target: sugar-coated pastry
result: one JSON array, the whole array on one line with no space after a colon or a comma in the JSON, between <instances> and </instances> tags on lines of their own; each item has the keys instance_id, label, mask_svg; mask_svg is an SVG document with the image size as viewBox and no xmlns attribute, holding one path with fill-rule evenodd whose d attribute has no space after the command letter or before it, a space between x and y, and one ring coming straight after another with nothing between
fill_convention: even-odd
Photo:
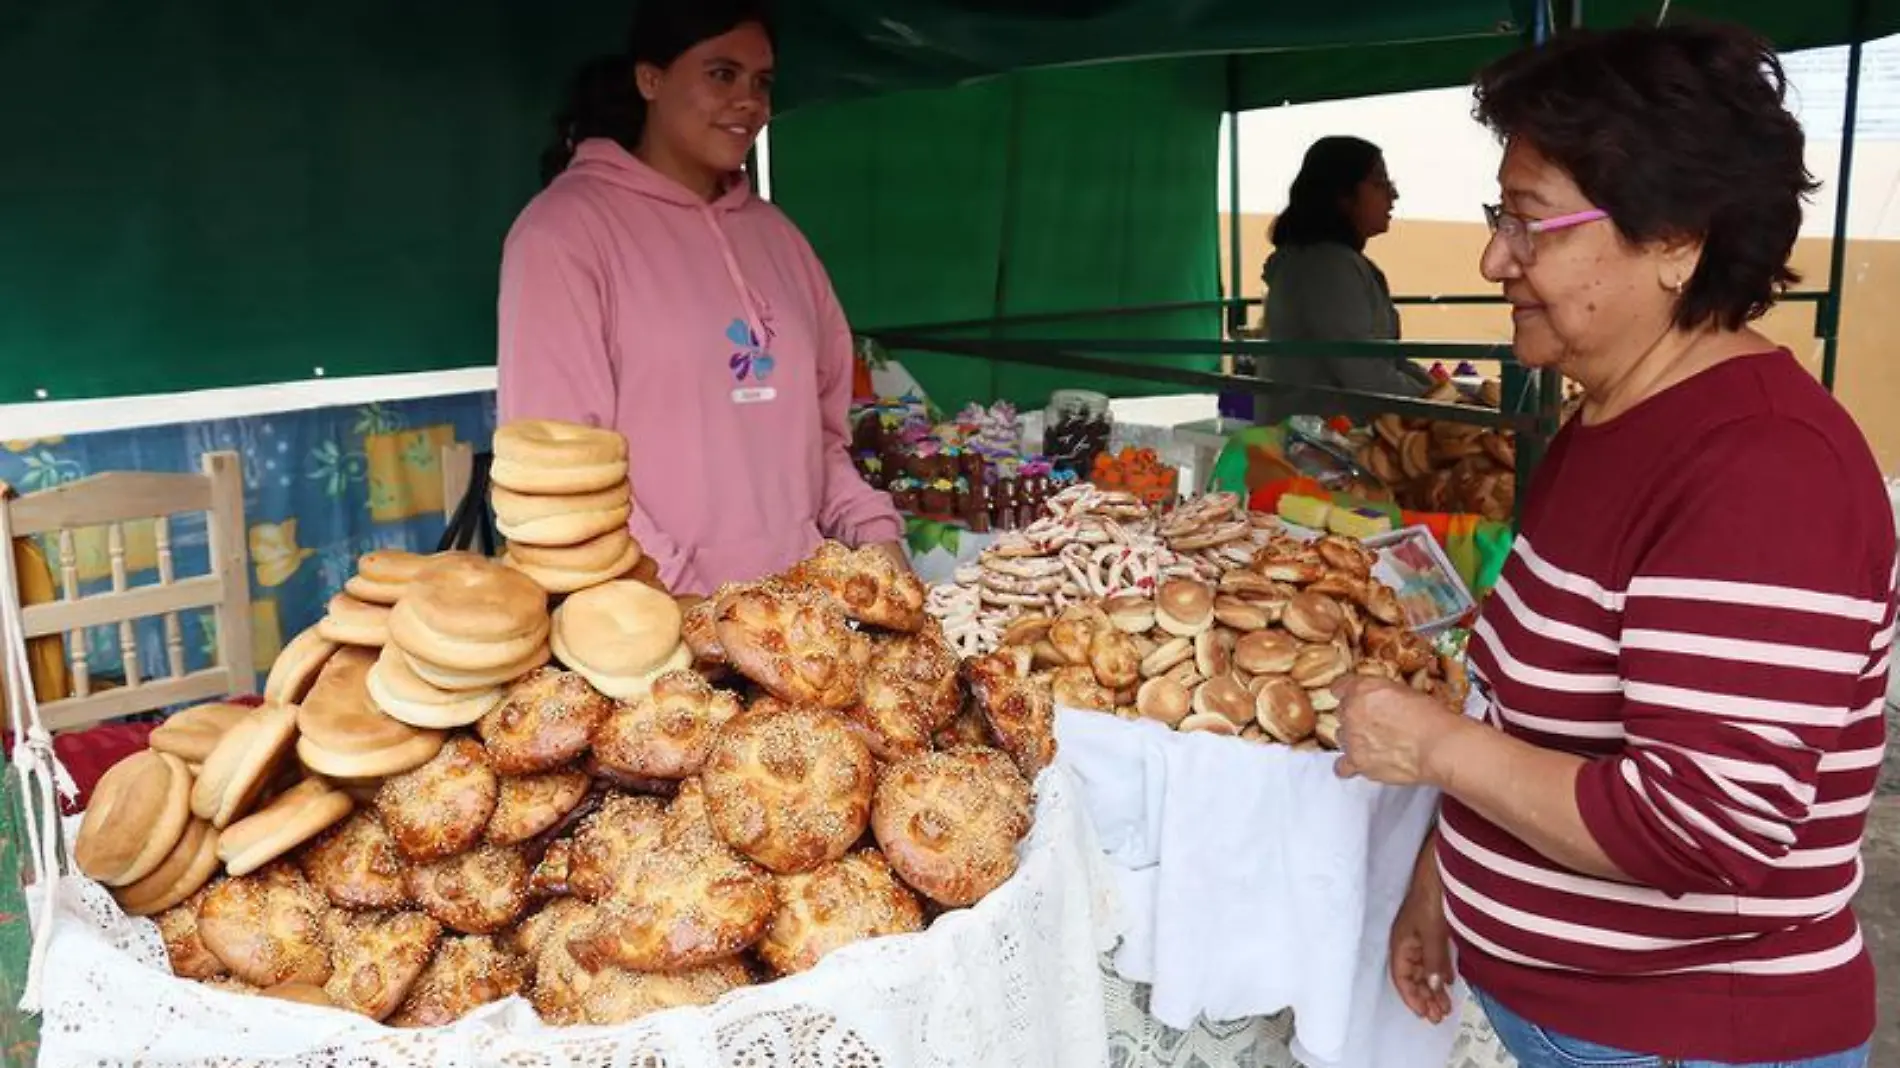
<instances>
[{"instance_id":1,"label":"sugar-coated pastry","mask_svg":"<svg viewBox=\"0 0 1900 1068\"><path fill-rule=\"evenodd\" d=\"M849 708L860 696L863 666L856 657L858 640L835 601L818 592L775 583L744 588L720 600L716 632L733 668L783 701L836 709Z\"/></svg>"},{"instance_id":2,"label":"sugar-coated pastry","mask_svg":"<svg viewBox=\"0 0 1900 1068\"><path fill-rule=\"evenodd\" d=\"M872 825L877 841L890 865L909 886L941 905L959 907L974 904L1008 879L1017 868L1016 845L1030 829L1032 801L1030 786L1007 755L992 749L966 749L921 755L885 769L874 802Z\"/></svg>"},{"instance_id":3,"label":"sugar-coated pastry","mask_svg":"<svg viewBox=\"0 0 1900 1068\"><path fill-rule=\"evenodd\" d=\"M571 894L570 877L572 858L573 838L558 838L548 844L547 848L531 872L529 883L529 894L535 898L566 897Z\"/></svg>"},{"instance_id":4,"label":"sugar-coated pastry","mask_svg":"<svg viewBox=\"0 0 1900 1068\"><path fill-rule=\"evenodd\" d=\"M740 712L740 700L731 692L714 688L702 675L692 671L674 671L657 678L645 698L619 705L603 722L593 737L593 754L601 764L623 774L639 778L682 779L700 774L718 729Z\"/></svg>"},{"instance_id":5,"label":"sugar-coated pastry","mask_svg":"<svg viewBox=\"0 0 1900 1068\"><path fill-rule=\"evenodd\" d=\"M474 846L481 838L498 803L499 781L481 744L466 736L459 736L446 743L436 757L421 767L386 781L377 794L375 806L402 856L413 862L429 861L456 855Z\"/></svg>"},{"instance_id":6,"label":"sugar-coated pastry","mask_svg":"<svg viewBox=\"0 0 1900 1068\"><path fill-rule=\"evenodd\" d=\"M238 978L261 988L292 981L321 985L332 975L328 941L324 926L328 901L293 867L281 861L249 876L222 880L208 890L198 908L198 931L204 945Z\"/></svg>"},{"instance_id":7,"label":"sugar-coated pastry","mask_svg":"<svg viewBox=\"0 0 1900 1068\"><path fill-rule=\"evenodd\" d=\"M374 808L363 808L301 850L298 859L304 873L335 907L348 910L383 910L400 908L409 904L404 863L389 832Z\"/></svg>"},{"instance_id":8,"label":"sugar-coated pastry","mask_svg":"<svg viewBox=\"0 0 1900 1068\"><path fill-rule=\"evenodd\" d=\"M1022 649L1007 649L969 663L965 668L975 700L990 733L1002 750L1015 760L1024 775L1032 777L1053 762L1056 754L1055 713L1056 696L1047 677L1030 675ZM1072 687L1088 687L1091 700L1098 693L1104 695L1103 711L1114 707L1113 696L1101 689L1090 667L1080 666L1069 670Z\"/></svg>"},{"instance_id":9,"label":"sugar-coated pastry","mask_svg":"<svg viewBox=\"0 0 1900 1068\"><path fill-rule=\"evenodd\" d=\"M1053 702L1069 708L1107 712L1113 710L1118 703L1115 691L1101 684L1092 668L1084 664L1057 669L1050 677L1051 693ZM982 707L993 715L990 702L984 702Z\"/></svg>"},{"instance_id":10,"label":"sugar-coated pastry","mask_svg":"<svg viewBox=\"0 0 1900 1068\"><path fill-rule=\"evenodd\" d=\"M323 989L331 1004L380 1021L388 1017L402 1004L433 956L443 936L443 926L432 917L417 911L357 913L334 911L328 916L326 931L331 946L332 974Z\"/></svg>"},{"instance_id":11,"label":"sugar-coated pastry","mask_svg":"<svg viewBox=\"0 0 1900 1068\"><path fill-rule=\"evenodd\" d=\"M688 647L696 664L724 665L726 658L725 650L718 640L717 627L718 596L728 592L733 587L727 587L711 598L676 598L682 613L681 638Z\"/></svg>"},{"instance_id":12,"label":"sugar-coated pastry","mask_svg":"<svg viewBox=\"0 0 1900 1068\"><path fill-rule=\"evenodd\" d=\"M936 733L932 740L935 749L945 750L966 747L989 747L995 745L995 741L989 730L987 720L972 701L966 704L948 726Z\"/></svg>"},{"instance_id":13,"label":"sugar-coated pastry","mask_svg":"<svg viewBox=\"0 0 1900 1068\"><path fill-rule=\"evenodd\" d=\"M413 865L407 872L407 885L413 899L428 914L453 930L468 934L492 934L504 929L523 916L529 903L530 867L520 847L480 846L470 851L430 863Z\"/></svg>"},{"instance_id":14,"label":"sugar-coated pastry","mask_svg":"<svg viewBox=\"0 0 1900 1068\"><path fill-rule=\"evenodd\" d=\"M793 567L787 576L788 583L820 589L838 603L848 617L859 622L901 632L913 632L924 624L926 591L921 580L914 573L899 568L894 560L879 549L868 547L852 550L836 542L826 541L810 557Z\"/></svg>"},{"instance_id":15,"label":"sugar-coated pastry","mask_svg":"<svg viewBox=\"0 0 1900 1068\"><path fill-rule=\"evenodd\" d=\"M659 848L666 819L665 805L656 798L614 794L604 799L598 810L582 820L573 836L565 880L572 894L590 901L602 901L628 882L641 858Z\"/></svg>"},{"instance_id":16,"label":"sugar-coated pastry","mask_svg":"<svg viewBox=\"0 0 1900 1068\"><path fill-rule=\"evenodd\" d=\"M199 926L199 910L213 883L155 917L173 972L183 978L204 981L227 975L230 969L203 943Z\"/></svg>"},{"instance_id":17,"label":"sugar-coated pastry","mask_svg":"<svg viewBox=\"0 0 1900 1068\"><path fill-rule=\"evenodd\" d=\"M500 775L517 776L555 770L571 763L586 752L594 734L615 708L613 701L593 688L581 675L551 667L537 669L512 685L502 703L475 725L494 768Z\"/></svg>"},{"instance_id":18,"label":"sugar-coated pastry","mask_svg":"<svg viewBox=\"0 0 1900 1068\"><path fill-rule=\"evenodd\" d=\"M593 970L610 965L640 971L678 972L731 958L759 941L776 907L776 889L771 875L725 845L712 830L698 780L687 780L668 811L658 846L637 857L631 871L602 906L598 920L573 935L568 947L581 967Z\"/></svg>"},{"instance_id":19,"label":"sugar-coated pastry","mask_svg":"<svg viewBox=\"0 0 1900 1068\"><path fill-rule=\"evenodd\" d=\"M884 760L898 759L929 748L931 735L954 719L962 704L957 655L942 636L941 627L932 619L914 634L901 635L876 643L859 702L845 711L846 721L877 757Z\"/></svg>"},{"instance_id":20,"label":"sugar-coated pastry","mask_svg":"<svg viewBox=\"0 0 1900 1068\"><path fill-rule=\"evenodd\" d=\"M924 925L922 908L915 894L898 880L881 854L869 849L851 853L810 873L787 876L779 880L779 906L758 949L759 957L780 976L806 971L832 951L865 939L921 931Z\"/></svg>"},{"instance_id":21,"label":"sugar-coated pastry","mask_svg":"<svg viewBox=\"0 0 1900 1068\"><path fill-rule=\"evenodd\" d=\"M391 1026L405 1028L444 1026L453 1023L475 1009L519 993L525 988L528 979L527 962L486 936L458 936L444 939L432 960L417 979L402 1006L385 1021Z\"/></svg>"},{"instance_id":22,"label":"sugar-coated pastry","mask_svg":"<svg viewBox=\"0 0 1900 1068\"><path fill-rule=\"evenodd\" d=\"M713 827L726 844L778 875L810 871L841 856L861 837L868 823L875 782L874 761L868 749L838 716L826 711L763 699L719 730L701 778Z\"/></svg>"},{"instance_id":23,"label":"sugar-coated pastry","mask_svg":"<svg viewBox=\"0 0 1900 1068\"><path fill-rule=\"evenodd\" d=\"M501 779L497 804L486 828L486 840L493 845L514 845L526 842L554 828L583 801L590 788L591 778L579 768L569 768L533 775Z\"/></svg>"},{"instance_id":24,"label":"sugar-coated pastry","mask_svg":"<svg viewBox=\"0 0 1900 1068\"><path fill-rule=\"evenodd\" d=\"M752 976L741 962L732 958L701 967L673 973L644 973L609 965L591 971L578 964L567 946L577 933L597 920L595 908L570 899L552 904L535 918L537 929L524 943L533 952L534 980L528 997L544 1021L555 1026L595 1025L604 1026L626 1023L662 1009L710 1004L728 991L749 984Z\"/></svg>"}]
</instances>

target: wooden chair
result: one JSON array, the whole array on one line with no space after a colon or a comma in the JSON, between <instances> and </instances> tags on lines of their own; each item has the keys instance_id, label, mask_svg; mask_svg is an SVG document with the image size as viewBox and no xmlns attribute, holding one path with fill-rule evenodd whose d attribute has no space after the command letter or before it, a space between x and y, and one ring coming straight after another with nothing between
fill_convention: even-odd
<instances>
[{"instance_id":1,"label":"wooden chair","mask_svg":"<svg viewBox=\"0 0 1900 1068\"><path fill-rule=\"evenodd\" d=\"M201 474L108 472L0 503L0 545L10 545L13 538L46 535L55 543L60 596L52 602L23 607L17 620L0 620L27 640L63 634L71 671L72 695L40 705L41 720L49 731L69 730L120 717L254 690L255 679L241 461L234 451L205 454ZM181 579L175 577L170 516L191 512L207 513L210 573ZM111 581L111 591L83 596L80 591L76 531L106 527ZM155 529L157 584L132 587L127 578L126 524L151 519ZM97 686L88 661L88 631L99 627L116 628L123 665L123 684L108 689ZM216 664L188 671L181 613L211 608L216 626ZM161 616L168 672L163 678L141 679L136 621Z\"/></svg>"}]
</instances>

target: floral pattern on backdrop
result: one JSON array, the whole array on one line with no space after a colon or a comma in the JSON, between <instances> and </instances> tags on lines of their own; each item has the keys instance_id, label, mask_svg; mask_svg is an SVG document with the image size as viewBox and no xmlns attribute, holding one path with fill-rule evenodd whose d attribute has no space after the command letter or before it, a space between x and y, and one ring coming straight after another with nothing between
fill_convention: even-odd
<instances>
[{"instance_id":1,"label":"floral pattern on backdrop","mask_svg":"<svg viewBox=\"0 0 1900 1068\"><path fill-rule=\"evenodd\" d=\"M492 392L392 403L322 409L60 438L0 442L0 478L25 494L112 470L196 472L205 453L230 449L241 456L252 589L255 667L265 672L284 642L320 617L328 599L341 588L359 555L376 548L433 549L445 526L440 450L449 443L468 442L483 450L491 440L496 416ZM172 519L171 538L178 578L208 572L205 515L185 514ZM106 531L95 528L75 537L75 565L83 590L108 588L111 568ZM127 525L124 546L131 585L155 582L156 540L152 523ZM208 663L216 644L208 613L189 613L183 621L190 669ZM117 635L98 627L88 637L88 662L94 674L109 678L122 672ZM159 620L146 620L139 636L140 671L147 678L167 674ZM42 546L54 569L59 568L58 546Z\"/></svg>"}]
</instances>

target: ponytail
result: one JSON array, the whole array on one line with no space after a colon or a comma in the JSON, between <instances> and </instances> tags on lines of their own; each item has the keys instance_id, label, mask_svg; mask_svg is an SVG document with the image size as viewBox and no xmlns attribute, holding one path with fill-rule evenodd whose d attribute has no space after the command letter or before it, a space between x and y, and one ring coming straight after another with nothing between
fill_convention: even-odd
<instances>
[{"instance_id":1,"label":"ponytail","mask_svg":"<svg viewBox=\"0 0 1900 1068\"><path fill-rule=\"evenodd\" d=\"M564 104L555 119L555 139L541 155L541 176L544 186L565 170L580 142L592 137L612 138L630 153L637 148L645 122L645 102L634 85L635 61L624 55L600 56L584 64L571 79Z\"/></svg>"},{"instance_id":2,"label":"ponytail","mask_svg":"<svg viewBox=\"0 0 1900 1068\"><path fill-rule=\"evenodd\" d=\"M541 173L544 186L565 170L579 144L589 138L611 138L631 154L637 151L644 128L647 107L635 84L636 67L643 62L665 68L696 44L726 34L745 22L757 23L772 37L767 0L644 0L638 5L623 53L592 59L579 70L570 83L566 100L555 121L555 140L541 155Z\"/></svg>"}]
</instances>

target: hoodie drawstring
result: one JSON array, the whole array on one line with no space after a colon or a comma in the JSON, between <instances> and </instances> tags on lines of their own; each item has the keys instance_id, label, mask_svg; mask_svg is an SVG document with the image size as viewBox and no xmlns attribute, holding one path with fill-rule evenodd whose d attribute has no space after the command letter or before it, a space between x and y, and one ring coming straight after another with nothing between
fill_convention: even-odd
<instances>
[{"instance_id":1,"label":"hoodie drawstring","mask_svg":"<svg viewBox=\"0 0 1900 1068\"><path fill-rule=\"evenodd\" d=\"M734 251L718 219L716 209L709 205L701 209L702 215L713 235L728 275L737 290L745 312L748 326L757 345L763 348L767 343L764 320L760 311L759 302L742 271Z\"/></svg>"}]
</instances>

